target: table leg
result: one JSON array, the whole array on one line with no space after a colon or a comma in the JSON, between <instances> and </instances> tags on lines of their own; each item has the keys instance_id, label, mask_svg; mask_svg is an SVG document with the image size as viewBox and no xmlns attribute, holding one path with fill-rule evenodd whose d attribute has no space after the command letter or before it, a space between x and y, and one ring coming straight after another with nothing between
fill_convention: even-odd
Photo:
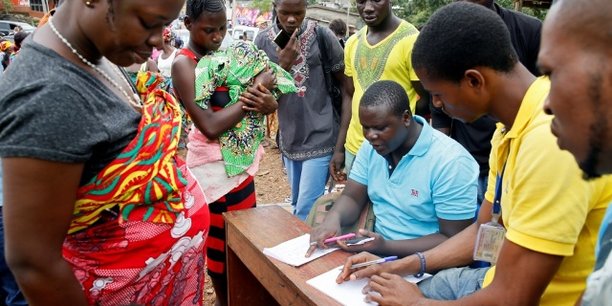
<instances>
[{"instance_id":1,"label":"table leg","mask_svg":"<svg viewBox=\"0 0 612 306\"><path fill-rule=\"evenodd\" d=\"M233 251L230 247L227 247L227 263L228 285L228 300L230 306L257 305L264 305L269 306L279 305L276 301L261 284L258 280L242 262L238 256Z\"/></svg>"}]
</instances>

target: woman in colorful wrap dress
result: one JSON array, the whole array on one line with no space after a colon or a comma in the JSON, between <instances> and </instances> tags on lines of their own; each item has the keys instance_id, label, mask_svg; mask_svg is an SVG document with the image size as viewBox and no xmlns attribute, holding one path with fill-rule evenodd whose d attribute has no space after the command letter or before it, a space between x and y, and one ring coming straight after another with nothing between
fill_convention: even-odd
<instances>
[{"instance_id":1,"label":"woman in colorful wrap dress","mask_svg":"<svg viewBox=\"0 0 612 306\"><path fill-rule=\"evenodd\" d=\"M47 23L36 31L26 41L20 55L13 64L17 69L0 81L0 152L4 176L4 208L6 256L10 268L30 305L202 305L205 268L204 248L209 230L209 213L201 188L176 154L180 130L181 113L178 102L168 93L151 86L149 92L136 92L121 67L144 62L154 47L161 47L163 26L176 18L184 0L68 0Z\"/></svg>"}]
</instances>

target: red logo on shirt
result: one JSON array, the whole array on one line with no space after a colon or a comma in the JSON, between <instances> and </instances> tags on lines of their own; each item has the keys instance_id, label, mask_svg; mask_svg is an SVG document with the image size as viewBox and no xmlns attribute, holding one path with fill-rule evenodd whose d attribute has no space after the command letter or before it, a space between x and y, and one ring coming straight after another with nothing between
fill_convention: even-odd
<instances>
[{"instance_id":1,"label":"red logo on shirt","mask_svg":"<svg viewBox=\"0 0 612 306\"><path fill-rule=\"evenodd\" d=\"M416 197L420 196L419 195L419 194L418 190L414 189L411 189L411 196Z\"/></svg>"}]
</instances>

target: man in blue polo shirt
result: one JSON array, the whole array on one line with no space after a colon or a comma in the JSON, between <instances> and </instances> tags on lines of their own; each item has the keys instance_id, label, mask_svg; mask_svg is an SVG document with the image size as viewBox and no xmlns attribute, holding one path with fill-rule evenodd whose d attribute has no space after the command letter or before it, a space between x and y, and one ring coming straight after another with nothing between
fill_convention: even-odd
<instances>
[{"instance_id":1,"label":"man in blue polo shirt","mask_svg":"<svg viewBox=\"0 0 612 306\"><path fill-rule=\"evenodd\" d=\"M472 223L476 205L478 166L474 159L460 144L430 127L422 117L412 115L408 107L408 98L401 85L392 81L378 81L369 86L360 101L359 116L366 140L358 152L345 189L323 221L311 234L312 246L307 256L317 247L324 248L324 239L340 234L341 227L355 222L368 201L372 201L375 218L374 233L360 229L360 235L376 238L372 241L356 246L339 245L349 251L367 251L379 254L405 256L432 248L459 232Z\"/></svg>"}]
</instances>

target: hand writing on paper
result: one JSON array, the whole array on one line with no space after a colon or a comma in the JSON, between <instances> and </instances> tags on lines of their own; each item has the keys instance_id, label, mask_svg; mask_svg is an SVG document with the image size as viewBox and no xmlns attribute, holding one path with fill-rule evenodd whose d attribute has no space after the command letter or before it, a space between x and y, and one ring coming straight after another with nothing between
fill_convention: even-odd
<instances>
[{"instance_id":1,"label":"hand writing on paper","mask_svg":"<svg viewBox=\"0 0 612 306\"><path fill-rule=\"evenodd\" d=\"M381 272L381 265L372 265L364 268L358 269L351 269L351 266L355 264L363 263L381 258L368 252L364 252L354 255L348 258L347 259L343 267L341 272L335 281L339 284L345 281L359 279L372 276L377 274Z\"/></svg>"},{"instance_id":2,"label":"hand writing on paper","mask_svg":"<svg viewBox=\"0 0 612 306\"><path fill-rule=\"evenodd\" d=\"M425 299L417 286L407 281L400 276L395 274L385 273L372 276L368 285L363 289L363 293L366 294L366 301L371 302L375 302L382 306L392 306L413 305L417 305Z\"/></svg>"},{"instance_id":3,"label":"hand writing on paper","mask_svg":"<svg viewBox=\"0 0 612 306\"><path fill-rule=\"evenodd\" d=\"M310 241L311 245L306 254L305 257L310 257L313 252L318 248L324 249L328 247L324 242L325 239L341 234L341 229L339 224L331 224L334 222L324 222L312 230L310 237Z\"/></svg>"}]
</instances>

